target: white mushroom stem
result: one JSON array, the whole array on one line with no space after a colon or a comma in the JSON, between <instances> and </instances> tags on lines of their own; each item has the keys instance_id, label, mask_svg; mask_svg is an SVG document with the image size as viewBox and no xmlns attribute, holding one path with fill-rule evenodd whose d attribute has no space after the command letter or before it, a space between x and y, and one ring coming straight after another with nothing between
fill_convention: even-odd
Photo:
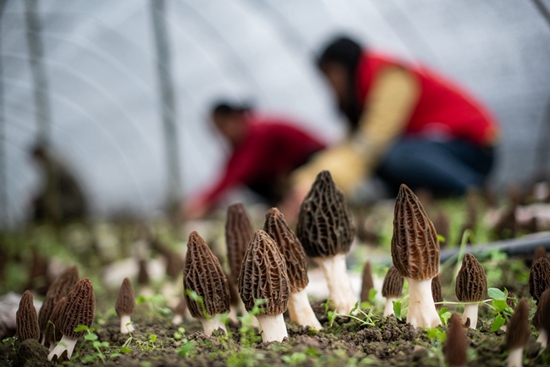
<instances>
[{"instance_id":1,"label":"white mushroom stem","mask_svg":"<svg viewBox=\"0 0 550 367\"><path fill-rule=\"evenodd\" d=\"M131 320L131 316L129 315L122 315L120 318L120 331L122 334L126 334L135 330L135 329Z\"/></svg>"},{"instance_id":2,"label":"white mushroom stem","mask_svg":"<svg viewBox=\"0 0 550 367\"><path fill-rule=\"evenodd\" d=\"M521 347L519 348L515 348L510 350L508 360L508 367L522 367L523 365L523 353L524 349L525 348Z\"/></svg>"},{"instance_id":3,"label":"white mushroom stem","mask_svg":"<svg viewBox=\"0 0 550 367\"><path fill-rule=\"evenodd\" d=\"M548 341L548 333L543 329L539 329L539 335L537 339L537 342L541 344L542 348L546 348Z\"/></svg>"},{"instance_id":4,"label":"white mushroom stem","mask_svg":"<svg viewBox=\"0 0 550 367\"><path fill-rule=\"evenodd\" d=\"M286 325L282 314L274 315L270 315L267 314L263 315L257 315L256 317L260 325L262 331L261 333L263 342L274 342L272 341L282 342L284 338L288 336Z\"/></svg>"},{"instance_id":5,"label":"white mushroom stem","mask_svg":"<svg viewBox=\"0 0 550 367\"><path fill-rule=\"evenodd\" d=\"M237 307L232 305L231 304L230 309L228 316L229 319L234 322L238 322L237 315Z\"/></svg>"},{"instance_id":6,"label":"white mushroom stem","mask_svg":"<svg viewBox=\"0 0 550 367\"><path fill-rule=\"evenodd\" d=\"M428 327L432 328L441 324L440 319L433 300L431 288L431 279L423 280L417 280L410 278L406 278L409 285L409 307L407 315L407 322L416 327Z\"/></svg>"},{"instance_id":7,"label":"white mushroom stem","mask_svg":"<svg viewBox=\"0 0 550 367\"><path fill-rule=\"evenodd\" d=\"M74 350L76 343L78 339L74 339L69 337L63 334L62 338L51 352L49 354L47 359L51 361L54 357L55 356L58 360L65 350L66 352L67 350L67 358L70 359Z\"/></svg>"},{"instance_id":8,"label":"white mushroom stem","mask_svg":"<svg viewBox=\"0 0 550 367\"><path fill-rule=\"evenodd\" d=\"M386 297L385 309L383 315L384 317L388 317L389 316L394 315L394 311L393 302L398 300L398 298L396 297Z\"/></svg>"},{"instance_id":9,"label":"white mushroom stem","mask_svg":"<svg viewBox=\"0 0 550 367\"><path fill-rule=\"evenodd\" d=\"M212 335L212 332L219 329L220 327L223 331L227 332L226 327L220 317L222 315L214 315L214 316L208 319L204 318L199 318L199 321L202 323L204 335L205 334L209 336Z\"/></svg>"},{"instance_id":10,"label":"white mushroom stem","mask_svg":"<svg viewBox=\"0 0 550 367\"><path fill-rule=\"evenodd\" d=\"M183 316L179 314L175 314L172 320L172 324L175 325L180 325L183 321Z\"/></svg>"},{"instance_id":11,"label":"white mushroom stem","mask_svg":"<svg viewBox=\"0 0 550 367\"><path fill-rule=\"evenodd\" d=\"M291 294L289 299L288 306L288 310L290 315L290 319L299 325L304 326L309 326L317 330L321 330L322 326L316 317L309 302L307 292L305 288L300 291L292 294Z\"/></svg>"},{"instance_id":12,"label":"white mushroom stem","mask_svg":"<svg viewBox=\"0 0 550 367\"><path fill-rule=\"evenodd\" d=\"M335 305L337 313L342 314L349 314L351 310L355 307L357 300L351 289L345 262L345 254L338 254L331 257L315 257L313 259L323 271L328 285L330 298Z\"/></svg>"},{"instance_id":13,"label":"white mushroom stem","mask_svg":"<svg viewBox=\"0 0 550 367\"><path fill-rule=\"evenodd\" d=\"M470 323L469 328L470 328L475 330L477 326L478 313L478 309L479 303L476 303L472 304L466 304L464 310L461 320L464 325L466 323L468 318L470 319Z\"/></svg>"}]
</instances>

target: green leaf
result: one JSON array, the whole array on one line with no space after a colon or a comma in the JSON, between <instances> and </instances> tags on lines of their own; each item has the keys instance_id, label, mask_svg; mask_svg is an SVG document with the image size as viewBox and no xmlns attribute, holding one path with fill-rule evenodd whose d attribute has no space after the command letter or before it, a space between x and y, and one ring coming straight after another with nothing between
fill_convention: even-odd
<instances>
[{"instance_id":1,"label":"green leaf","mask_svg":"<svg viewBox=\"0 0 550 367\"><path fill-rule=\"evenodd\" d=\"M76 332L86 331L89 330L89 327L85 325L79 325L73 330Z\"/></svg>"},{"instance_id":2,"label":"green leaf","mask_svg":"<svg viewBox=\"0 0 550 367\"><path fill-rule=\"evenodd\" d=\"M451 314L446 307L444 307L439 310L438 314L443 325L447 325L447 323L449 319L451 316Z\"/></svg>"},{"instance_id":3,"label":"green leaf","mask_svg":"<svg viewBox=\"0 0 550 367\"><path fill-rule=\"evenodd\" d=\"M120 351L125 354L129 354L133 351L130 348L122 346L121 348L120 346Z\"/></svg>"},{"instance_id":4,"label":"green leaf","mask_svg":"<svg viewBox=\"0 0 550 367\"><path fill-rule=\"evenodd\" d=\"M87 340L94 341L98 339L98 336L95 334L89 333L91 334L88 334L84 335L84 339Z\"/></svg>"},{"instance_id":5,"label":"green leaf","mask_svg":"<svg viewBox=\"0 0 550 367\"><path fill-rule=\"evenodd\" d=\"M185 344L180 348L179 355L183 357L187 357L194 348L195 347L194 342L189 342Z\"/></svg>"},{"instance_id":6,"label":"green leaf","mask_svg":"<svg viewBox=\"0 0 550 367\"><path fill-rule=\"evenodd\" d=\"M505 309L509 307L506 302L506 300L505 300L495 299L497 300L493 300L492 304L495 309L496 312L500 313L504 311Z\"/></svg>"},{"instance_id":7,"label":"green leaf","mask_svg":"<svg viewBox=\"0 0 550 367\"><path fill-rule=\"evenodd\" d=\"M501 314L497 315L490 329L490 332L495 332L498 330L505 324L506 320Z\"/></svg>"},{"instance_id":8,"label":"green leaf","mask_svg":"<svg viewBox=\"0 0 550 367\"><path fill-rule=\"evenodd\" d=\"M117 358L123 355L119 353L112 353L110 356L110 358L115 359L113 358Z\"/></svg>"},{"instance_id":9,"label":"green leaf","mask_svg":"<svg viewBox=\"0 0 550 367\"><path fill-rule=\"evenodd\" d=\"M109 347L110 344L108 343L110 342L104 341L101 343L101 347L102 346L106 348Z\"/></svg>"},{"instance_id":10,"label":"green leaf","mask_svg":"<svg viewBox=\"0 0 550 367\"><path fill-rule=\"evenodd\" d=\"M400 301L392 301L393 305L393 310L395 315L397 319L401 321L402 319L401 310L402 312L402 305Z\"/></svg>"},{"instance_id":11,"label":"green leaf","mask_svg":"<svg viewBox=\"0 0 550 367\"><path fill-rule=\"evenodd\" d=\"M96 355L94 354L92 355L88 355L83 357L81 360L83 363L86 363L94 361L96 359Z\"/></svg>"},{"instance_id":12,"label":"green leaf","mask_svg":"<svg viewBox=\"0 0 550 367\"><path fill-rule=\"evenodd\" d=\"M356 302L354 306L350 311L349 314L353 314L359 307L359 302Z\"/></svg>"},{"instance_id":13,"label":"green leaf","mask_svg":"<svg viewBox=\"0 0 550 367\"><path fill-rule=\"evenodd\" d=\"M445 243L444 242L446 241L445 237L439 234L437 235L439 242Z\"/></svg>"},{"instance_id":14,"label":"green leaf","mask_svg":"<svg viewBox=\"0 0 550 367\"><path fill-rule=\"evenodd\" d=\"M376 289L372 288L369 291L369 299L370 303L374 303L374 300L377 294L378 293Z\"/></svg>"},{"instance_id":15,"label":"green leaf","mask_svg":"<svg viewBox=\"0 0 550 367\"><path fill-rule=\"evenodd\" d=\"M157 335L153 334L152 333L149 337L149 341L153 343L157 340Z\"/></svg>"},{"instance_id":16,"label":"green leaf","mask_svg":"<svg viewBox=\"0 0 550 367\"><path fill-rule=\"evenodd\" d=\"M488 295L491 299L496 300L502 300L506 301L507 297L505 293L499 289L497 288L489 288L488 291Z\"/></svg>"}]
</instances>

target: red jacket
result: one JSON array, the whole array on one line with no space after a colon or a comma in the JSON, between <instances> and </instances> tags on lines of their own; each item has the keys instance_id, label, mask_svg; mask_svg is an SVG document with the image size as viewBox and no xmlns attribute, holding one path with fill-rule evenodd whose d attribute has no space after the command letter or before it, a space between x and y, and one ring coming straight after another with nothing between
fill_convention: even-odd
<instances>
[{"instance_id":1,"label":"red jacket","mask_svg":"<svg viewBox=\"0 0 550 367\"><path fill-rule=\"evenodd\" d=\"M432 130L443 132L454 138L463 138L480 145L488 145L493 143L498 135L498 128L494 118L482 105L471 96L453 83L425 67L406 65L388 57L369 53L364 54L359 63L356 75L357 96L360 102L365 101L372 83L378 73L386 67L395 66L404 68L415 76L420 86L420 93L417 104L406 126L405 134L413 134L425 132Z\"/></svg>"}]
</instances>

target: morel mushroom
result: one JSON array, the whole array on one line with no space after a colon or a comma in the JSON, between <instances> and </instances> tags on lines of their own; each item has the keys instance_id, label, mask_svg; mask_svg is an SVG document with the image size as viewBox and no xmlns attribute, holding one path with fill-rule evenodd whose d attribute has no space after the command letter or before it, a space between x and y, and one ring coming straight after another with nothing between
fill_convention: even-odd
<instances>
[{"instance_id":1,"label":"morel mushroom","mask_svg":"<svg viewBox=\"0 0 550 367\"><path fill-rule=\"evenodd\" d=\"M439 274L439 243L434 225L428 217L422 205L414 193L406 185L402 184L397 197L394 210L393 233L391 244L391 252L394 265L401 275L408 280L409 288L409 308L406 321L415 327L434 327L440 324L440 319L433 300L431 288L431 279Z\"/></svg>"},{"instance_id":2,"label":"morel mushroom","mask_svg":"<svg viewBox=\"0 0 550 367\"><path fill-rule=\"evenodd\" d=\"M302 244L307 255L317 263L323 271L328 285L330 297L335 306L338 313L348 314L355 305L357 300L351 289L346 267L345 256L349 249L353 240L355 232L351 216L342 192L337 188L328 171L322 171L317 176L300 208L296 234Z\"/></svg>"},{"instance_id":3,"label":"morel mushroom","mask_svg":"<svg viewBox=\"0 0 550 367\"><path fill-rule=\"evenodd\" d=\"M547 258L547 254L546 249L542 246L538 246L535 250L533 258L533 262L539 259L540 258Z\"/></svg>"},{"instance_id":4,"label":"morel mushroom","mask_svg":"<svg viewBox=\"0 0 550 367\"><path fill-rule=\"evenodd\" d=\"M453 314L449 321L449 327L447 331L447 335L444 349L445 359L449 367L462 367L467 365L467 349L469 344L465 330L458 314Z\"/></svg>"},{"instance_id":5,"label":"morel mushroom","mask_svg":"<svg viewBox=\"0 0 550 367\"><path fill-rule=\"evenodd\" d=\"M50 318L51 326L46 329L44 345L49 348L50 351L54 349L57 342L61 340L62 337L61 326L62 319L64 315L66 305L67 297L62 297L56 304L51 314Z\"/></svg>"},{"instance_id":6,"label":"morel mushroom","mask_svg":"<svg viewBox=\"0 0 550 367\"><path fill-rule=\"evenodd\" d=\"M438 275L432 279L431 287L432 293L432 297L434 301L437 310L440 310L442 306L439 302L443 302L443 297L441 287L440 275Z\"/></svg>"},{"instance_id":7,"label":"morel mushroom","mask_svg":"<svg viewBox=\"0 0 550 367\"><path fill-rule=\"evenodd\" d=\"M265 231L257 230L254 235L244 256L238 281L239 291L242 300L247 310L251 311L259 301L265 302L258 305L260 312L256 317L260 324L262 332L262 341L267 342L276 341L280 342L288 336L283 314L287 308L290 295L290 288L285 261L274 240Z\"/></svg>"},{"instance_id":8,"label":"morel mushroom","mask_svg":"<svg viewBox=\"0 0 550 367\"><path fill-rule=\"evenodd\" d=\"M174 317L173 315L172 324L174 325L178 325L182 323L184 318L186 318L187 308L186 302L185 300L185 296L182 296L179 301L174 310L173 311Z\"/></svg>"},{"instance_id":9,"label":"morel mushroom","mask_svg":"<svg viewBox=\"0 0 550 367\"><path fill-rule=\"evenodd\" d=\"M135 329L131 320L131 316L133 315L135 306L135 300L134 291L131 283L128 277L124 279L119 291L116 303L115 308L117 314L120 318L120 333L125 334L134 331Z\"/></svg>"},{"instance_id":10,"label":"morel mushroom","mask_svg":"<svg viewBox=\"0 0 550 367\"><path fill-rule=\"evenodd\" d=\"M80 325L91 327L94 318L95 306L95 297L92 284L89 278L84 278L77 282L67 297L65 309L61 323L61 327L62 337L60 342L50 353L47 359L51 361L55 357L59 358L67 350L67 358L71 357L78 338L84 334L84 331L75 332L75 328Z\"/></svg>"},{"instance_id":11,"label":"morel mushroom","mask_svg":"<svg viewBox=\"0 0 550 367\"><path fill-rule=\"evenodd\" d=\"M506 335L506 343L509 350L508 367L519 367L523 366L523 351L528 342L530 337L529 316L529 307L526 300L522 299L519 303L514 313L510 319L508 329Z\"/></svg>"},{"instance_id":12,"label":"morel mushroom","mask_svg":"<svg viewBox=\"0 0 550 367\"><path fill-rule=\"evenodd\" d=\"M535 261L532 266L530 271L529 280L529 291L531 295L537 304L542 294L546 289L550 288L550 262L547 257L542 257Z\"/></svg>"},{"instance_id":13,"label":"morel mushroom","mask_svg":"<svg viewBox=\"0 0 550 367\"><path fill-rule=\"evenodd\" d=\"M455 293L459 301L466 302L463 315L462 316L462 322L465 323L469 317L470 320L470 327L475 330L477 325L479 303L484 299L487 293L487 279L484 270L479 262L472 254L469 253L464 256L461 267L456 279Z\"/></svg>"},{"instance_id":14,"label":"morel mushroom","mask_svg":"<svg viewBox=\"0 0 550 367\"><path fill-rule=\"evenodd\" d=\"M184 285L186 302L191 315L202 323L204 334L211 335L214 330L222 329L226 331L225 325L219 316L229 311L230 305L229 287L227 278L218 260L212 252L202 237L194 230L189 237L188 246L184 270ZM202 298L202 302L192 298L188 291L194 291L198 296Z\"/></svg>"},{"instance_id":15,"label":"morel mushroom","mask_svg":"<svg viewBox=\"0 0 550 367\"><path fill-rule=\"evenodd\" d=\"M51 314L56 304L62 297L67 296L79 279L78 270L76 266L69 267L52 283L47 292L39 312L38 319L39 326L42 333L45 334L48 328L48 323L51 319ZM43 334L42 339L42 343L44 344L45 339Z\"/></svg>"},{"instance_id":16,"label":"morel mushroom","mask_svg":"<svg viewBox=\"0 0 550 367\"><path fill-rule=\"evenodd\" d=\"M288 304L288 308L291 320L302 326L310 326L317 330L323 329L320 323L317 319L308 299L306 288L309 282L307 271L308 265L306 255L301 244L286 222L282 213L276 208L272 208L267 212L264 227L264 231L270 235L275 241L279 249L285 260L290 290L290 296Z\"/></svg>"},{"instance_id":17,"label":"morel mushroom","mask_svg":"<svg viewBox=\"0 0 550 367\"><path fill-rule=\"evenodd\" d=\"M550 289L548 289L543 292L541 296L538 304L537 309L533 318L533 324L538 331L539 335L536 341L541 344L543 348L546 348L548 341L548 337L550 334Z\"/></svg>"},{"instance_id":18,"label":"morel mushroom","mask_svg":"<svg viewBox=\"0 0 550 367\"><path fill-rule=\"evenodd\" d=\"M382 287L382 296L386 298L385 309L383 314L384 318L394 314L393 306L393 302L400 298L402 294L404 279L399 272L395 267L396 266L391 266L385 276Z\"/></svg>"},{"instance_id":19,"label":"morel mushroom","mask_svg":"<svg viewBox=\"0 0 550 367\"><path fill-rule=\"evenodd\" d=\"M364 265L363 269L362 284L360 297L360 301L363 302L369 302L370 298L370 290L374 288L374 284L372 276L372 271L370 261L367 260Z\"/></svg>"},{"instance_id":20,"label":"morel mushroom","mask_svg":"<svg viewBox=\"0 0 550 367\"><path fill-rule=\"evenodd\" d=\"M40 336L40 332L36 310L33 304L33 297L29 290L24 292L24 293L20 301L18 309L16 313L16 326L18 339L22 342L29 339L39 340Z\"/></svg>"}]
</instances>

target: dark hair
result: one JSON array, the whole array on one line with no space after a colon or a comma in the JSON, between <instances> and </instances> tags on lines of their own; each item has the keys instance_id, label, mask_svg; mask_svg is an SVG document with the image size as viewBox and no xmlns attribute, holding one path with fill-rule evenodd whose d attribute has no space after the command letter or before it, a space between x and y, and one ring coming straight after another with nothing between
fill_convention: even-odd
<instances>
[{"instance_id":1,"label":"dark hair","mask_svg":"<svg viewBox=\"0 0 550 367\"><path fill-rule=\"evenodd\" d=\"M339 109L346 115L353 130L357 127L362 110L362 106L357 99L355 77L358 64L365 50L357 42L346 36L339 36L332 40L325 48L317 60L317 65L321 70L327 63L336 63L344 66L348 73L348 88L347 99L344 101L339 101Z\"/></svg>"},{"instance_id":2,"label":"dark hair","mask_svg":"<svg viewBox=\"0 0 550 367\"><path fill-rule=\"evenodd\" d=\"M224 115L241 114L246 113L251 111L251 106L245 103L239 104L226 101L222 101L215 103L211 109L211 115L218 114Z\"/></svg>"}]
</instances>

